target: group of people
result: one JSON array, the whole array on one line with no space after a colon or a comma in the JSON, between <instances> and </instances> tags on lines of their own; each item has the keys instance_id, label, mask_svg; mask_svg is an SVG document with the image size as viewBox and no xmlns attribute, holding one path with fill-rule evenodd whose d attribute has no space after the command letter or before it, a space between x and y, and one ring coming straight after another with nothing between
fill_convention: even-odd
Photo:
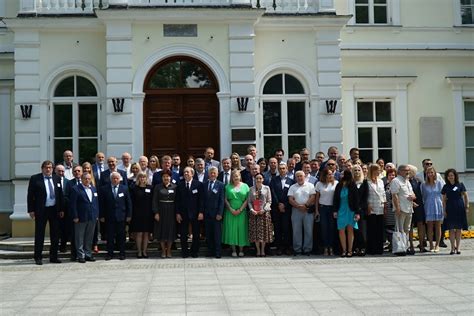
<instances>
[{"instance_id":1,"label":"group of people","mask_svg":"<svg viewBox=\"0 0 474 316\"><path fill-rule=\"evenodd\" d=\"M258 158L256 146L249 146L243 160L237 152L220 161L214 160L214 148L205 148L203 158L188 157L183 167L180 155L141 157L134 164L130 153L123 153L120 165L115 157L97 153L93 164L85 162L81 165L75 164L71 150L64 151L64 161L55 165L50 161L43 161L41 168L42 172L31 177L28 188L28 212L35 221L35 263L41 265L46 223L50 225L50 262L59 264L58 251L65 251L67 243L71 242L71 260L81 262L94 261L99 236L106 241L106 260L112 259L117 248L119 260L125 259L126 235L135 241L138 258L148 258L148 246L151 238L160 242L161 258L170 258L174 240L180 238L182 258L198 257L201 237L205 236L208 256L221 258L223 245L229 246L233 257L244 257L247 246L254 245L258 257L266 256L270 252L280 255L308 255L319 252L325 256L339 255L345 257L383 254L385 244L390 248L391 234L396 231L410 236L406 254L415 254L412 235L413 227L417 227L420 252L439 252L445 230L449 230L451 246L450 254L460 254L461 229L467 229L468 195L454 168L444 172L445 180L436 172L430 159L423 160L423 171L417 173L417 168L411 165L395 165L379 159L374 163L362 163L357 147L350 150L350 158L340 155L337 147L329 147L327 154L319 152L311 160L309 150L305 148L284 161L284 151L278 148L270 159Z\"/></svg>"}]
</instances>

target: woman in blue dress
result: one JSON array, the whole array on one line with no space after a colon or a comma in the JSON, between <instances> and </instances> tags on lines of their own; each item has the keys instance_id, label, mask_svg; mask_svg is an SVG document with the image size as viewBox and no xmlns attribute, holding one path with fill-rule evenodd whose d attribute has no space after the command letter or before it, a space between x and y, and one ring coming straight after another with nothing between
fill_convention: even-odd
<instances>
[{"instance_id":1,"label":"woman in blue dress","mask_svg":"<svg viewBox=\"0 0 474 316\"><path fill-rule=\"evenodd\" d=\"M430 246L430 251L435 253L439 252L439 245L441 237L441 226L443 219L443 211L441 190L442 190L444 184L440 181L437 180L437 175L436 170L432 167L428 167L426 170L426 180L421 186L421 191L423 198L423 202L425 211L425 215L428 233L428 238ZM433 237L435 237L435 243L433 247Z\"/></svg>"},{"instance_id":2,"label":"woman in blue dress","mask_svg":"<svg viewBox=\"0 0 474 316\"><path fill-rule=\"evenodd\" d=\"M339 237L341 245L341 257L352 257L352 250L354 238L354 228L358 229L357 221L360 219L359 208L359 197L358 190L350 170L346 169L343 173L342 177L336 187L334 194L333 209L334 207L334 217L337 218L337 225L339 232ZM347 231L347 240L346 237L346 229Z\"/></svg>"},{"instance_id":3,"label":"woman in blue dress","mask_svg":"<svg viewBox=\"0 0 474 316\"><path fill-rule=\"evenodd\" d=\"M449 231L449 235L451 246L451 255L455 254L460 254L460 245L462 229L468 229L467 222L467 213L469 210L469 205L468 196L464 184L459 182L459 177L457 171L454 169L448 169L445 173L445 177L446 183L442 189L444 214L446 227Z\"/></svg>"}]
</instances>

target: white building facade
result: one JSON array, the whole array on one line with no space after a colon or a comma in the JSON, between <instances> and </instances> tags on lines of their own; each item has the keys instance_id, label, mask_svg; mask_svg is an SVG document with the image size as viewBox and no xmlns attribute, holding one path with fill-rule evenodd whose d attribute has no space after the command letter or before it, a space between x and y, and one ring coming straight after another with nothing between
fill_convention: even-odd
<instances>
[{"instance_id":1,"label":"white building facade","mask_svg":"<svg viewBox=\"0 0 474 316\"><path fill-rule=\"evenodd\" d=\"M344 155L353 147L359 147L365 161L382 157L398 164L407 162L420 166L422 158L431 157L440 172L451 166L460 171L469 191L473 189L471 173L474 167L474 62L473 1L455 0L187 0L0 0L0 16L5 17L0 25L0 156L4 163L0 168L0 232L10 232L15 236L31 236L33 225L26 211L26 190L29 176L38 172L42 160L61 161L63 150L72 148L77 162L91 161L97 151L116 156L129 151L135 160L141 155L172 153L200 156L207 145L214 147L218 158L229 156L233 151L243 155L248 145L255 144L261 156L269 157L276 148L283 148L287 154L308 146L314 154L335 144Z\"/></svg>"}]
</instances>

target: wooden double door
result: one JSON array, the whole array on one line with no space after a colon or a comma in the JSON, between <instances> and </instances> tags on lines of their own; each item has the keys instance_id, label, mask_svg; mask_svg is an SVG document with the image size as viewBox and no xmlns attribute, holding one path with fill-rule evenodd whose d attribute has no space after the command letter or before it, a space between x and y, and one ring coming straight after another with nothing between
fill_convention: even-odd
<instances>
[{"instance_id":1,"label":"wooden double door","mask_svg":"<svg viewBox=\"0 0 474 316\"><path fill-rule=\"evenodd\" d=\"M145 155L149 156L153 154L160 157L165 154L172 154L179 153L184 164L189 154L195 157L202 157L205 149L210 146L215 149L216 160L218 159L220 138L219 133L219 103L216 95L216 91L207 91L203 90L194 92L189 89L175 90L168 93L161 92L158 94L147 94L144 103L143 119L144 125L144 145Z\"/></svg>"}]
</instances>

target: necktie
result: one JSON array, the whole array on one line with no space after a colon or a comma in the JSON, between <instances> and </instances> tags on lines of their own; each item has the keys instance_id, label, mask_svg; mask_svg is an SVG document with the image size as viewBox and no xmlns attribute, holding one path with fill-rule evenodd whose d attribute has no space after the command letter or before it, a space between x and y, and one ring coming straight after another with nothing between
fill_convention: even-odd
<instances>
[{"instance_id":1,"label":"necktie","mask_svg":"<svg viewBox=\"0 0 474 316\"><path fill-rule=\"evenodd\" d=\"M224 183L225 185L228 184L228 173L226 172L224 176Z\"/></svg>"},{"instance_id":2,"label":"necktie","mask_svg":"<svg viewBox=\"0 0 474 316\"><path fill-rule=\"evenodd\" d=\"M52 177L50 176L48 177L46 177L48 182L49 194L49 199L55 199L55 193L53 184L52 179Z\"/></svg>"},{"instance_id":3,"label":"necktie","mask_svg":"<svg viewBox=\"0 0 474 316\"><path fill-rule=\"evenodd\" d=\"M213 181L210 181L209 184L208 190L211 191L213 187Z\"/></svg>"},{"instance_id":4,"label":"necktie","mask_svg":"<svg viewBox=\"0 0 474 316\"><path fill-rule=\"evenodd\" d=\"M186 182L186 189L189 190L190 188L190 186L188 182Z\"/></svg>"},{"instance_id":5,"label":"necktie","mask_svg":"<svg viewBox=\"0 0 474 316\"><path fill-rule=\"evenodd\" d=\"M114 186L113 189L114 196L116 199L117 195L117 186Z\"/></svg>"}]
</instances>

